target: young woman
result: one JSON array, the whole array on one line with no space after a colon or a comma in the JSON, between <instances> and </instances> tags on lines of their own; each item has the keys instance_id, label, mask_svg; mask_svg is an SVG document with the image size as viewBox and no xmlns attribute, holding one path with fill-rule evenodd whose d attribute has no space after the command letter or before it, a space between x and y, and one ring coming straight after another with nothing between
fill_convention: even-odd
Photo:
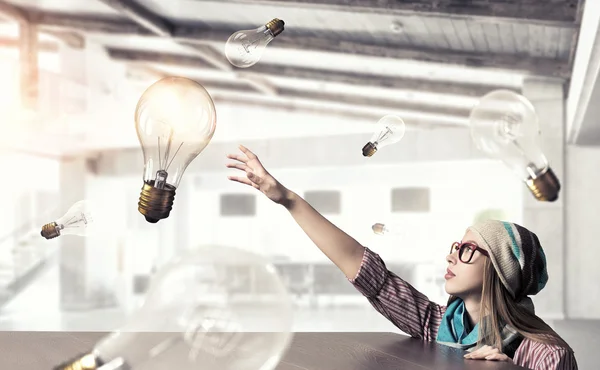
<instances>
[{"instance_id":1,"label":"young woman","mask_svg":"<svg viewBox=\"0 0 600 370\"><path fill-rule=\"evenodd\" d=\"M331 223L299 196L286 188L267 172L256 155L243 146L239 146L243 154L228 154L228 158L236 160L226 166L244 171L246 176L228 176L230 180L239 182L256 188L277 204L283 205L302 229L317 246L346 276L351 283L368 299L372 306L400 329L413 337L466 350L465 359L506 361L534 370L577 370L577 364L572 350L567 343L534 313L532 301L528 296L534 295L544 287L548 279L544 253L536 235L520 225L493 220L483 221L467 229L462 241L451 244L450 254L445 257L448 263L445 288L450 297L446 306L436 304L388 269L380 256L365 247Z\"/></svg>"}]
</instances>

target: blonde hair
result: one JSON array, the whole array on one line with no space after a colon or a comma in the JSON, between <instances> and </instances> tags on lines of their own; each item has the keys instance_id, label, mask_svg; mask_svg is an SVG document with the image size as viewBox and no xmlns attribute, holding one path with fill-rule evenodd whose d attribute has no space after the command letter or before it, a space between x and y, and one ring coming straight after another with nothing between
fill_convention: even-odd
<instances>
[{"instance_id":1,"label":"blonde hair","mask_svg":"<svg viewBox=\"0 0 600 370\"><path fill-rule=\"evenodd\" d=\"M477 345L489 345L503 350L501 331L504 324L510 325L524 338L550 345L556 345L572 351L571 347L546 323L536 315L517 303L510 295L508 291L501 282L490 260L486 258L484 267L483 284L481 300L479 329ZM451 296L448 301L448 305L458 297Z\"/></svg>"}]
</instances>

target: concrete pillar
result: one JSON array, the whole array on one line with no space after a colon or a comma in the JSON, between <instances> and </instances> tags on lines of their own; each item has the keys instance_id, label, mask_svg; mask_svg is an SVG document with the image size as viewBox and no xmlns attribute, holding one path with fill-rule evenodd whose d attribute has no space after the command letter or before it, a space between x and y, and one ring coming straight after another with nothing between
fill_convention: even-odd
<instances>
[{"instance_id":1,"label":"concrete pillar","mask_svg":"<svg viewBox=\"0 0 600 370\"><path fill-rule=\"evenodd\" d=\"M176 192L173 208L171 212L172 223L174 224L174 234L175 240L174 251L176 254L197 246L190 245L190 223L195 221L190 219L191 212L190 207L202 207L202 204L190 204L190 192L193 191L193 177L184 175ZM204 229L204 225L198 225L196 226Z\"/></svg>"},{"instance_id":2,"label":"concrete pillar","mask_svg":"<svg viewBox=\"0 0 600 370\"><path fill-rule=\"evenodd\" d=\"M62 310L86 310L106 305L110 300L118 280L118 243L124 232L123 228L125 217L121 211L124 201L118 183L102 177L87 173L86 159L84 157L61 162L59 188L62 209L66 212L71 205L77 201L89 198L102 208L96 212L101 221L112 221L114 226L100 235L86 237L72 236L60 238L60 300ZM101 46L87 42L84 48L76 49L62 46L60 50L61 66L61 75L65 76L61 91L62 114L68 117L78 114L77 125L85 125L90 132L104 132L110 129L100 125L113 120L111 115L120 104L111 87L125 78L125 70L119 65L111 62ZM89 163L95 163L93 157Z\"/></svg>"},{"instance_id":3,"label":"concrete pillar","mask_svg":"<svg viewBox=\"0 0 600 370\"><path fill-rule=\"evenodd\" d=\"M58 237L59 262L60 304L61 310L86 310L93 307L87 298L86 287L88 280L86 274L86 237L66 235ZM59 165L59 205L63 215L76 202L85 199L85 160L78 158L73 159L62 159Z\"/></svg>"},{"instance_id":4,"label":"concrete pillar","mask_svg":"<svg viewBox=\"0 0 600 370\"><path fill-rule=\"evenodd\" d=\"M38 34L36 25L20 22L19 26L20 48L19 52L20 78L20 88L21 104L23 108L27 110L36 111L38 107L39 89L38 49Z\"/></svg>"},{"instance_id":5,"label":"concrete pillar","mask_svg":"<svg viewBox=\"0 0 600 370\"><path fill-rule=\"evenodd\" d=\"M523 95L531 101L535 108L540 120L541 137L541 147L547 158L551 167L561 182L562 189L559 195L559 199L552 203L537 201L530 192L528 188L523 184L523 220L523 225L537 234L547 257L549 280L544 290L533 297L538 316L549 319L562 319L565 315L565 212L565 193L564 186L565 148L564 144L565 122L565 105L563 84L557 81L546 81L534 79L528 79L524 82Z\"/></svg>"}]
</instances>

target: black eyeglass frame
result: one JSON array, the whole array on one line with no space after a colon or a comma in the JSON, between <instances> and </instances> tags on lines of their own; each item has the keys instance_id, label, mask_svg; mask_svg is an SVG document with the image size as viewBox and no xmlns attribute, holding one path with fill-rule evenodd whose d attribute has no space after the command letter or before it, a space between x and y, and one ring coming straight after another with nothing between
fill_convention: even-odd
<instances>
[{"instance_id":1,"label":"black eyeglass frame","mask_svg":"<svg viewBox=\"0 0 600 370\"><path fill-rule=\"evenodd\" d=\"M478 251L485 256L489 257L489 253L485 250L480 247L476 244L472 242L464 242L462 243L458 242L454 242L451 246L450 254L454 254L454 251L459 251L458 255L460 261L466 264L470 263L475 253L473 252ZM471 253L469 258L466 261L462 258L467 247L474 253Z\"/></svg>"}]
</instances>

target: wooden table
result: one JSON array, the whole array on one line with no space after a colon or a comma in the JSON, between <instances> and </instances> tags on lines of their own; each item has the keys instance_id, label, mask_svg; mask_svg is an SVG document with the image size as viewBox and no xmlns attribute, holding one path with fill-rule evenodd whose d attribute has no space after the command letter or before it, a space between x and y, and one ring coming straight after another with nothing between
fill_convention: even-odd
<instances>
[{"instance_id":1,"label":"wooden table","mask_svg":"<svg viewBox=\"0 0 600 370\"><path fill-rule=\"evenodd\" d=\"M515 370L524 368L502 362L463 359L464 351L432 343L427 343L402 335L391 333L356 333L338 332L334 333L320 332L315 333L301 332L295 334L291 346L276 370L405 370L456 370L460 369L495 370ZM95 332L10 332L0 332L0 369L13 370L50 370L56 365L72 357L89 351L98 339L107 334Z\"/></svg>"}]
</instances>

